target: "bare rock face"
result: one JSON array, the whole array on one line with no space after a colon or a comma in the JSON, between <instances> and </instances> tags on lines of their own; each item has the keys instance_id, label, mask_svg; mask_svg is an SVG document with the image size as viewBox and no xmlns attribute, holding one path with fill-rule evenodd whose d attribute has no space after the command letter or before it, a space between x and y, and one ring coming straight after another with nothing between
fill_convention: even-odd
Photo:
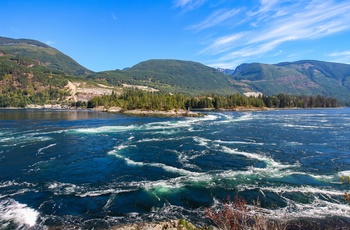
<instances>
[{"instance_id":1,"label":"bare rock face","mask_svg":"<svg viewBox=\"0 0 350 230\"><path fill-rule=\"evenodd\" d=\"M75 102L78 101L84 101L86 102L90 100L96 96L111 95L114 89L114 87L107 86L102 84L93 85L89 85L85 82L72 82L68 81L66 88L68 88L70 95L67 99L67 100L71 100Z\"/></svg>"}]
</instances>

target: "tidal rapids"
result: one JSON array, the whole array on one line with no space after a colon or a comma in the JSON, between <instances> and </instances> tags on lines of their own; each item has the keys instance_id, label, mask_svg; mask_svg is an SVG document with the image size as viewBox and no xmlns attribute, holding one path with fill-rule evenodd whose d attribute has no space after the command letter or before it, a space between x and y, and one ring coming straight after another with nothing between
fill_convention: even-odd
<instances>
[{"instance_id":1,"label":"tidal rapids","mask_svg":"<svg viewBox=\"0 0 350 230\"><path fill-rule=\"evenodd\" d=\"M250 112L209 112L206 116L197 118L186 118L142 117L86 111L14 110L0 110L0 229L44 229L51 226L91 228L105 228L121 224L185 218L199 226L207 225L208 221L202 211L208 207L218 206L222 200L238 195L251 203L259 199L261 206L260 211L269 218L299 219L308 218L323 221L348 221L350 214L350 204L345 202L343 194L350 191L350 185L339 181L341 176L350 176L350 108L338 109L285 110Z\"/></svg>"}]
</instances>

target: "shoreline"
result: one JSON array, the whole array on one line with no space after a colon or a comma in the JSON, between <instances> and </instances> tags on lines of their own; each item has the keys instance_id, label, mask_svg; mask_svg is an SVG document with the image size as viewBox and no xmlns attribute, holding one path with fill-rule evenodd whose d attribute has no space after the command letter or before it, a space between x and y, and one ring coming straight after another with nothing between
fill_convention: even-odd
<instances>
[{"instance_id":1,"label":"shoreline","mask_svg":"<svg viewBox=\"0 0 350 230\"><path fill-rule=\"evenodd\" d=\"M158 222L142 222L138 223L124 224L110 227L109 230L135 230L140 229L159 230L166 230L164 229L171 230L200 230L209 229L209 227L205 228L199 228L197 227L193 224L184 219L180 219L176 220L170 220Z\"/></svg>"},{"instance_id":2,"label":"shoreline","mask_svg":"<svg viewBox=\"0 0 350 230\"><path fill-rule=\"evenodd\" d=\"M166 111L158 110L143 110L139 109L129 110L124 110L120 107L111 107L107 109L108 108L102 107L97 107L92 109L92 110L104 112L112 113L129 115L146 116L154 116L175 117L199 117L204 116L204 114L191 111L189 111L182 109L174 109Z\"/></svg>"},{"instance_id":3,"label":"shoreline","mask_svg":"<svg viewBox=\"0 0 350 230\"><path fill-rule=\"evenodd\" d=\"M99 106L94 108L90 108L72 107L67 105L63 105L56 104L54 105L48 104L44 105L28 105L25 107L0 107L0 110L41 110L64 111L81 111L85 110L88 111L105 112L109 113L129 115L142 116L148 116L171 117L202 117L206 115L204 112L251 112L266 111L287 110L320 109L339 109L347 107L323 108L325 107L309 108L279 108L257 107L249 107L239 106L234 108L226 109L220 109L208 108L188 110L180 109L172 109L167 111L159 110L144 110L140 109L128 110L124 110L120 107L114 107L106 108L103 106Z\"/></svg>"},{"instance_id":4,"label":"shoreline","mask_svg":"<svg viewBox=\"0 0 350 230\"><path fill-rule=\"evenodd\" d=\"M143 110L139 109L131 110L124 110L119 107L114 107L106 108L102 106L93 108L80 108L65 106L63 107L59 105L55 105L51 106L47 105L42 106L34 105L36 106L31 105L24 107L0 107L0 110L40 110L63 111L81 111L85 110L88 111L105 112L110 113L130 115L141 116L148 116L171 117L201 117L206 115L198 112L183 110L185 109L173 109L168 111L154 110Z\"/></svg>"},{"instance_id":5,"label":"shoreline","mask_svg":"<svg viewBox=\"0 0 350 230\"><path fill-rule=\"evenodd\" d=\"M217 109L213 108L195 108L190 110L190 111L201 112L214 112L231 111L239 112L260 111L264 111L275 110L279 108L258 107L244 106L238 106L236 107L227 109L221 108Z\"/></svg>"},{"instance_id":6,"label":"shoreline","mask_svg":"<svg viewBox=\"0 0 350 230\"><path fill-rule=\"evenodd\" d=\"M308 230L315 229L348 229L350 222L350 218L342 216L331 216L322 218L310 217L289 218L287 215L284 220L279 219L279 220L261 215L263 221L257 224L257 226L266 227L279 227L282 229L286 229L290 230L297 229L304 229ZM210 223L210 221L206 224L195 223L189 220L184 218L180 219L172 219L161 221L139 222L111 225L103 229L114 230L180 230L212 230L219 229L214 223ZM48 229L64 229L68 226L60 226L54 225L52 226L48 226ZM73 229L82 227L71 225L67 228ZM208 219L207 217L203 217L204 219Z\"/></svg>"},{"instance_id":7,"label":"shoreline","mask_svg":"<svg viewBox=\"0 0 350 230\"><path fill-rule=\"evenodd\" d=\"M29 105L23 108L11 107L0 108L1 109L38 109L38 110L42 109L57 110L57 111L62 110L70 111L79 110L89 110L94 111L111 113L120 114L142 116L149 116L172 117L201 117L206 115L201 112L221 112L223 111L244 112L265 111L276 110L276 108L258 107L247 107L241 106L233 108L227 109L219 109L209 108L188 110L180 109L172 109L167 111L161 110L143 110L141 109L125 110L120 107L113 107L107 108L103 106L99 106L94 108L79 108L66 106L56 105L46 105L42 106L34 105Z\"/></svg>"}]
</instances>

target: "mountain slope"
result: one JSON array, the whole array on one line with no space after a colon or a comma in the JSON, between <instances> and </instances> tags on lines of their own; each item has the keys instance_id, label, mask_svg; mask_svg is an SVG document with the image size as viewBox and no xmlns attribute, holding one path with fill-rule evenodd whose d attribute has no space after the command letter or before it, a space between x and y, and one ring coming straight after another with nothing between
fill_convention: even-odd
<instances>
[{"instance_id":1,"label":"mountain slope","mask_svg":"<svg viewBox=\"0 0 350 230\"><path fill-rule=\"evenodd\" d=\"M66 76L62 74L53 73L52 70L44 66L37 65L37 60L19 57L14 55L4 53L0 49L0 107L23 107L29 104L36 104L55 103L63 100L70 94L64 89L68 82Z\"/></svg>"},{"instance_id":2,"label":"mountain slope","mask_svg":"<svg viewBox=\"0 0 350 230\"><path fill-rule=\"evenodd\" d=\"M268 95L273 95L281 93L295 95L321 95L325 97L333 97L350 103L350 65L335 63L309 60L293 62L286 62L273 65L257 63L239 65L230 77L220 72L230 73L230 70L218 70L196 62L175 60L151 60L140 63L128 69L93 73L63 53L41 42L27 39L15 39L0 37L0 93L8 98L30 99L35 102L34 95L45 93L41 102L49 100L55 101L59 98L65 98L67 93L64 87L72 77L79 76L80 81L92 80L93 84L100 83L115 86L137 87L149 90L159 90L172 93L183 93L194 96L213 93L223 95L253 91L258 91Z\"/></svg>"},{"instance_id":3,"label":"mountain slope","mask_svg":"<svg viewBox=\"0 0 350 230\"><path fill-rule=\"evenodd\" d=\"M91 72L77 63L72 59L55 49L45 44L38 41L25 39L15 39L0 37L0 107L24 107L30 104L42 105L47 103L54 104L66 101L70 98L70 92L66 88L69 78L89 73Z\"/></svg>"},{"instance_id":4,"label":"mountain slope","mask_svg":"<svg viewBox=\"0 0 350 230\"><path fill-rule=\"evenodd\" d=\"M335 97L341 100L350 101L350 65L345 64L308 60L303 61L279 63L274 65L257 63L245 64L238 66L232 75L233 79L244 82L249 85L254 89L268 95L283 93L297 95L303 94L308 95L315 95L319 94L328 97Z\"/></svg>"},{"instance_id":5,"label":"mountain slope","mask_svg":"<svg viewBox=\"0 0 350 230\"><path fill-rule=\"evenodd\" d=\"M86 74L92 72L79 64L74 60L66 55L55 49L45 44L38 41L26 39L15 39L0 37L0 50L2 53L9 54L22 58L26 59L35 60L37 65L40 65L57 72L61 72L65 74L77 75L78 76Z\"/></svg>"},{"instance_id":6,"label":"mountain slope","mask_svg":"<svg viewBox=\"0 0 350 230\"><path fill-rule=\"evenodd\" d=\"M91 75L90 78L97 79L103 79L112 84L122 84L124 83L138 85L143 85L155 88L164 91L174 93L178 92L193 95L214 93L221 94L230 94L239 92L243 92L246 85L238 82L226 75L221 73L215 69L196 62L175 60L151 60L142 62L126 70L108 71Z\"/></svg>"}]
</instances>

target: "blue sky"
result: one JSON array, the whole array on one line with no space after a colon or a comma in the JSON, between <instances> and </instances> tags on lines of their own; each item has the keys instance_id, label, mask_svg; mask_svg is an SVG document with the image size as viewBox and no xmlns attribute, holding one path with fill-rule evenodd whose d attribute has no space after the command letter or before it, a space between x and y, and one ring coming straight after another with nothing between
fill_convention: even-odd
<instances>
[{"instance_id":1,"label":"blue sky","mask_svg":"<svg viewBox=\"0 0 350 230\"><path fill-rule=\"evenodd\" d=\"M41 41L65 53L84 66L94 71L122 69L150 59L176 59L196 61L213 67L234 68L242 63L261 62L270 64L288 61L311 59L346 63L350 63L350 0L218 0L214 1L204 0L82 0L63 0L59 1L49 0L0 0L0 36L15 38L27 38Z\"/></svg>"}]
</instances>

